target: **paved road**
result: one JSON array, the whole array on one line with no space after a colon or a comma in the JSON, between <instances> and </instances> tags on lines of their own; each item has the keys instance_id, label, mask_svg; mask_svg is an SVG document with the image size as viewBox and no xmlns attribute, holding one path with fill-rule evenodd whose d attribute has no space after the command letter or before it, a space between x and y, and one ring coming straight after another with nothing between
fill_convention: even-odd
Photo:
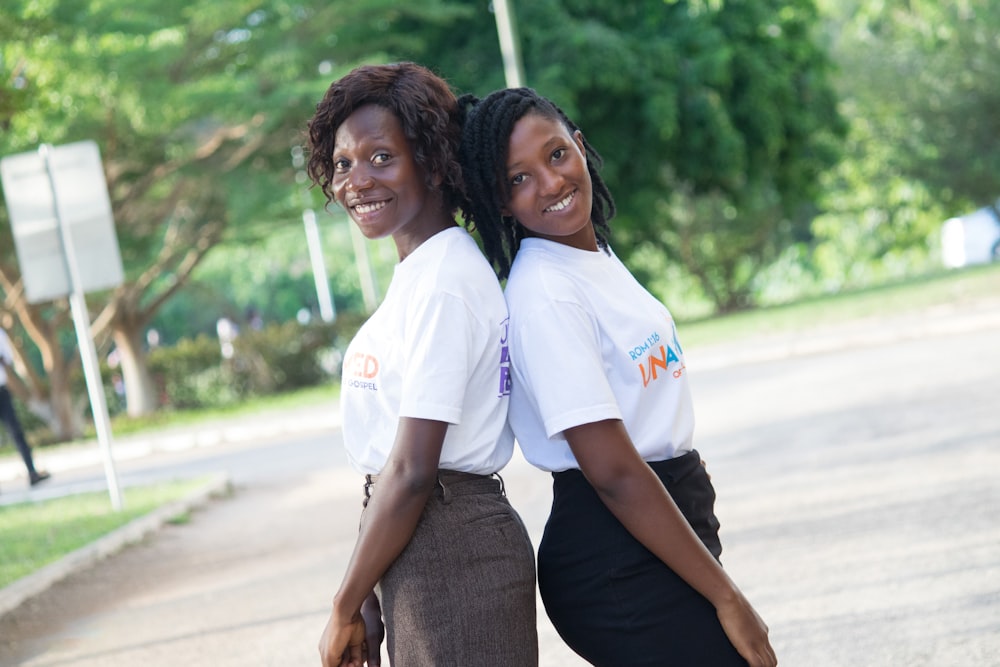
<instances>
[{"instance_id":1,"label":"paved road","mask_svg":"<svg viewBox=\"0 0 1000 667\"><path fill-rule=\"evenodd\" d=\"M688 350L699 422L698 443L719 491L718 512L723 523L724 562L769 624L781 664L795 667L1000 665L1000 412L995 407L1000 384L999 327L960 332L940 331L931 336L783 359L771 354L743 354L736 365L699 363L698 350ZM183 466L228 468L236 486L233 496L213 501L184 524L168 526L144 542L65 580L0 619L0 666L142 666L315 665L315 644L333 591L352 547L359 507L357 477L344 467L335 427L318 434L277 435L250 445L227 445L148 457L127 464L124 476ZM548 479L516 458L505 473L508 491L537 544L549 501ZM542 666L583 666L542 621Z\"/></svg>"}]
</instances>

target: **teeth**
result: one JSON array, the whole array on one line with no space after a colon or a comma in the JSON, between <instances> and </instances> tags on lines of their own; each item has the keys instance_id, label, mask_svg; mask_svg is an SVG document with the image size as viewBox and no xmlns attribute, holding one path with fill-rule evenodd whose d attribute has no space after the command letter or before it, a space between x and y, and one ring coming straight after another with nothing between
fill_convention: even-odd
<instances>
[{"instance_id":1,"label":"teeth","mask_svg":"<svg viewBox=\"0 0 1000 667\"><path fill-rule=\"evenodd\" d=\"M553 212L560 211L564 209L568 206L575 196L575 192L568 194L567 197L553 205L545 209L545 212Z\"/></svg>"},{"instance_id":2,"label":"teeth","mask_svg":"<svg viewBox=\"0 0 1000 667\"><path fill-rule=\"evenodd\" d=\"M373 212L382 209L387 203L383 201L381 202L376 202L368 204L359 204L354 207L355 211L360 214L365 214Z\"/></svg>"}]
</instances>

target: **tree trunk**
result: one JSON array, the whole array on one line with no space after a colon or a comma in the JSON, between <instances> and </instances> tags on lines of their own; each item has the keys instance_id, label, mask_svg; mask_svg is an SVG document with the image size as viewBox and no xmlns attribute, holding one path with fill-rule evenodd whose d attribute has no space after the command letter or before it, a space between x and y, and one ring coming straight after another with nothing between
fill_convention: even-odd
<instances>
[{"instance_id":1,"label":"tree trunk","mask_svg":"<svg viewBox=\"0 0 1000 667\"><path fill-rule=\"evenodd\" d=\"M86 396L74 396L70 382L67 376L71 367L64 363L58 367L49 370L50 389L49 394L49 407L51 411L49 426L59 441L67 441L79 437L83 432L83 408L87 405Z\"/></svg>"},{"instance_id":2,"label":"tree trunk","mask_svg":"<svg viewBox=\"0 0 1000 667\"><path fill-rule=\"evenodd\" d=\"M75 396L71 384L71 378L78 365L78 356L72 353L67 356L60 344L59 335L68 321L67 311L51 306L40 306L27 303L20 291L17 299L9 300L12 304L11 312L17 316L25 331L38 348L44 373L30 363L24 352L22 342L14 340L16 374L9 378L11 391L36 416L43 420L58 441L72 440L83 433L83 411L86 404L86 396ZM1 270L0 285L11 291Z\"/></svg>"},{"instance_id":3,"label":"tree trunk","mask_svg":"<svg viewBox=\"0 0 1000 667\"><path fill-rule=\"evenodd\" d=\"M83 397L74 397L68 378L70 369L63 357L59 355L59 364L49 368L47 374L48 386L44 387L39 384L29 386L17 378L20 397L30 412L44 421L56 440L61 442L75 439L83 434L83 407L86 403ZM12 386L12 392L16 389Z\"/></svg>"},{"instance_id":4,"label":"tree trunk","mask_svg":"<svg viewBox=\"0 0 1000 667\"><path fill-rule=\"evenodd\" d=\"M157 394L154 382L146 361L142 325L137 325L118 319L113 325L113 337L119 356L125 391L127 414L132 417L154 413L158 407Z\"/></svg>"}]
</instances>

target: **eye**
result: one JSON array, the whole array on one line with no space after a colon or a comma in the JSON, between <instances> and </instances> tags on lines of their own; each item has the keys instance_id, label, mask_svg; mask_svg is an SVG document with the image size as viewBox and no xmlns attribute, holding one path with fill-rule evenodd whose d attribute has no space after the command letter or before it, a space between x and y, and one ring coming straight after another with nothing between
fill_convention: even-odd
<instances>
[{"instance_id":1,"label":"eye","mask_svg":"<svg viewBox=\"0 0 1000 667\"><path fill-rule=\"evenodd\" d=\"M559 148L554 150L552 154L552 160L553 162L557 161L561 159L565 156L566 152L566 148Z\"/></svg>"},{"instance_id":2,"label":"eye","mask_svg":"<svg viewBox=\"0 0 1000 667\"><path fill-rule=\"evenodd\" d=\"M377 165L383 164L389 161L391 156L387 153L378 153L373 156L372 160L372 164Z\"/></svg>"},{"instance_id":3,"label":"eye","mask_svg":"<svg viewBox=\"0 0 1000 667\"><path fill-rule=\"evenodd\" d=\"M525 178L526 178L524 174L518 174L514 176L510 179L511 186L515 186L524 182Z\"/></svg>"},{"instance_id":4,"label":"eye","mask_svg":"<svg viewBox=\"0 0 1000 667\"><path fill-rule=\"evenodd\" d=\"M334 170L339 173L346 172L350 167L349 161L343 158L337 158L339 159L334 159L333 164Z\"/></svg>"}]
</instances>

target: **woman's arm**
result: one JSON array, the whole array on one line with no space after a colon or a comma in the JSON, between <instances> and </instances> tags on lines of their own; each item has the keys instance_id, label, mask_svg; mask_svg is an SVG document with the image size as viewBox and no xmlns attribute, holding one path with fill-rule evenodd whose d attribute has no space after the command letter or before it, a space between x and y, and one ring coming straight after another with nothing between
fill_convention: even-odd
<instances>
[{"instance_id":1,"label":"woman's arm","mask_svg":"<svg viewBox=\"0 0 1000 667\"><path fill-rule=\"evenodd\" d=\"M364 660L362 645L365 635L360 609L364 601L384 573L409 543L422 512L437 480L437 473L442 447L448 424L444 422L401 417L392 452L377 482L377 488L366 509L366 517L342 583L334 598L332 612L320 642L320 651L324 667L334 667L341 664L360 667Z\"/></svg>"},{"instance_id":2,"label":"woman's arm","mask_svg":"<svg viewBox=\"0 0 1000 667\"><path fill-rule=\"evenodd\" d=\"M778 664L768 639L766 626L732 580L699 539L653 471L639 456L621 420L604 420L567 429L564 434L581 470L607 507L634 537L713 604L725 631L736 649L752 667L769 667Z\"/></svg>"}]
</instances>

